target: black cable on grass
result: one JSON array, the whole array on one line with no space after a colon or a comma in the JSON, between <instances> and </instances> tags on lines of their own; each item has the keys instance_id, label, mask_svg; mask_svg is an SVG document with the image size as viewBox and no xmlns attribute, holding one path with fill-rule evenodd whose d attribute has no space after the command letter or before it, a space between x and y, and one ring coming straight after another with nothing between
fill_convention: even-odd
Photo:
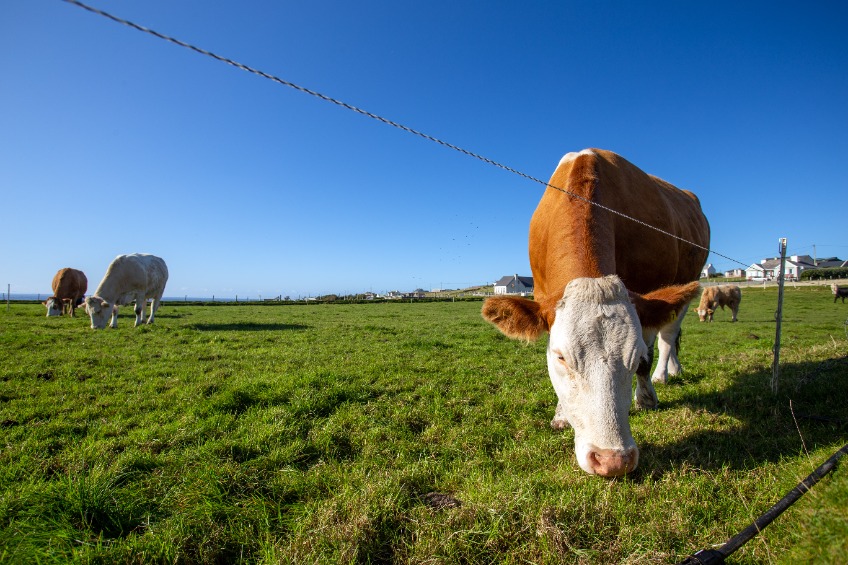
<instances>
[{"instance_id":1,"label":"black cable on grass","mask_svg":"<svg viewBox=\"0 0 848 565\"><path fill-rule=\"evenodd\" d=\"M719 548L701 550L683 560L679 565L716 565L724 563L725 559L745 544L808 491L822 478L834 469L838 460L844 455L848 454L848 444L846 444L825 462L809 475L785 496L754 522Z\"/></svg>"}]
</instances>

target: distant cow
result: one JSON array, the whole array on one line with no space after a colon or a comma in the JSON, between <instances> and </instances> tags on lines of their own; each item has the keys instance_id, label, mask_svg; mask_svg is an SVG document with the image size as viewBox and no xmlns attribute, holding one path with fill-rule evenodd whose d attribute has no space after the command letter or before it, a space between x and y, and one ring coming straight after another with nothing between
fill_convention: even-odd
<instances>
[{"instance_id":1,"label":"distant cow","mask_svg":"<svg viewBox=\"0 0 848 565\"><path fill-rule=\"evenodd\" d=\"M87 278L82 271L71 268L62 268L55 274L51 285L53 293L44 303L47 308L47 317L60 316L67 312L73 318L75 308L81 304L87 289Z\"/></svg>"},{"instance_id":2,"label":"distant cow","mask_svg":"<svg viewBox=\"0 0 848 565\"><path fill-rule=\"evenodd\" d=\"M697 280L708 253L709 226L695 195L648 174L613 152L589 149L563 156L529 224L529 255L535 289L534 300L505 296L488 298L481 314L508 337L533 341L548 331L547 362L550 379L559 399L551 426L558 429L570 424L574 429L575 452L579 466L588 473L614 477L630 472L637 466L639 453L629 423L633 376L636 372L635 398L638 409L656 408L658 401L652 382L662 382L680 370L675 345L688 304L701 290ZM660 357L652 378L650 372L654 344L658 336Z\"/></svg>"},{"instance_id":3,"label":"distant cow","mask_svg":"<svg viewBox=\"0 0 848 565\"><path fill-rule=\"evenodd\" d=\"M736 322L739 307L741 300L741 291L739 287L735 285L719 285L705 288L702 295L700 303L697 310L698 315L701 322L707 321L712 322L714 313L720 306L723 311L725 306L730 307L732 314L732 322Z\"/></svg>"},{"instance_id":4,"label":"distant cow","mask_svg":"<svg viewBox=\"0 0 848 565\"><path fill-rule=\"evenodd\" d=\"M841 287L834 283L831 286L832 293L834 294L834 303L836 303L837 299L841 297L842 299L842 303L844 303L846 297L848 297L848 287Z\"/></svg>"},{"instance_id":5,"label":"distant cow","mask_svg":"<svg viewBox=\"0 0 848 565\"><path fill-rule=\"evenodd\" d=\"M144 322L144 306L148 298L153 298L147 323L152 324L160 303L168 277L168 269L163 259L150 254L130 254L117 256L109 266L105 275L93 295L85 299L85 307L91 319L91 328L96 329L104 329L111 314L111 328L117 328L118 306L135 302L136 326Z\"/></svg>"}]
</instances>

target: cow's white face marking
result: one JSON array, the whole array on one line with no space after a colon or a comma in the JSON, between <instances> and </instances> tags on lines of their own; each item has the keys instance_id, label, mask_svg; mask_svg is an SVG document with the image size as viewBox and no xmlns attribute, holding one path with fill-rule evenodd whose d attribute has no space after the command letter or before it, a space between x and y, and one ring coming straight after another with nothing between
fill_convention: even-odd
<instances>
[{"instance_id":1,"label":"cow's white face marking","mask_svg":"<svg viewBox=\"0 0 848 565\"><path fill-rule=\"evenodd\" d=\"M60 316L62 315L63 311L62 301L53 298L49 298L45 303L47 310L47 317Z\"/></svg>"},{"instance_id":2,"label":"cow's white face marking","mask_svg":"<svg viewBox=\"0 0 848 565\"><path fill-rule=\"evenodd\" d=\"M90 317L92 329L104 329L112 314L112 305L108 304L101 298L97 296L90 296L85 299L85 308Z\"/></svg>"},{"instance_id":3,"label":"cow's white face marking","mask_svg":"<svg viewBox=\"0 0 848 565\"><path fill-rule=\"evenodd\" d=\"M569 162L575 159L581 155L592 155L595 153L590 149L585 149L579 152L570 152L563 156L559 162L559 166Z\"/></svg>"},{"instance_id":4,"label":"cow's white face marking","mask_svg":"<svg viewBox=\"0 0 848 565\"><path fill-rule=\"evenodd\" d=\"M616 275L602 278L576 278L567 285L562 299L557 306L555 320L551 328L547 356L549 374L559 400L558 408L575 430L575 452L579 464L587 473L614 476L633 471L638 461L638 450L631 434L628 415L631 399L632 379L642 358L648 358L637 313L623 284Z\"/></svg>"}]
</instances>

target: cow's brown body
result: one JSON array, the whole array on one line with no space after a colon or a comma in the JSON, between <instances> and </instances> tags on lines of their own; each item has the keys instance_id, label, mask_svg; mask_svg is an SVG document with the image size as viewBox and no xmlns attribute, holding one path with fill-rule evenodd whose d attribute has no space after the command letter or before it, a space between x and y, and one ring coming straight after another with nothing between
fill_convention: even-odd
<instances>
[{"instance_id":1,"label":"cow's brown body","mask_svg":"<svg viewBox=\"0 0 848 565\"><path fill-rule=\"evenodd\" d=\"M731 321L736 322L741 301L741 289L736 285L719 285L708 287L704 289L697 311L701 322L705 321L712 322L715 311L720 307L724 310L725 306L730 307L732 315Z\"/></svg>"},{"instance_id":2,"label":"cow's brown body","mask_svg":"<svg viewBox=\"0 0 848 565\"><path fill-rule=\"evenodd\" d=\"M48 298L48 303L52 298L54 307L61 309L63 315L66 310L73 318L75 309L82 301L87 290L87 279L85 275L82 271L71 268L62 268L55 274L51 286L54 295Z\"/></svg>"},{"instance_id":3,"label":"cow's brown body","mask_svg":"<svg viewBox=\"0 0 848 565\"><path fill-rule=\"evenodd\" d=\"M562 158L531 220L529 232L529 257L534 279L534 301L510 296L492 297L484 303L482 315L508 336L532 341L547 331L551 333L547 351L549 372L559 400L552 426L559 429L570 423L575 429L575 450L580 466L588 472L611 477L632 471L638 461L638 451L630 433L627 417L633 373L637 373L636 402L638 408L655 408L658 402L652 382L666 382L667 376L680 371L676 350L682 316L700 289L697 280L708 254L710 228L696 196L644 172L623 158L608 151L593 149L569 154ZM659 335L660 359L653 377L649 378L654 342Z\"/></svg>"},{"instance_id":4,"label":"cow's brown body","mask_svg":"<svg viewBox=\"0 0 848 565\"><path fill-rule=\"evenodd\" d=\"M549 324L553 322L554 308L569 281L579 277L598 277L617 274L629 291L644 294L672 285L696 281L707 258L709 242L709 226L696 196L644 172L623 158L609 151L591 149L592 153L584 152L558 168L550 181L550 185L580 196L585 202L552 188L546 190L531 220L529 239L530 262L534 277L534 296ZM701 246L696 247L587 202L604 206Z\"/></svg>"}]
</instances>

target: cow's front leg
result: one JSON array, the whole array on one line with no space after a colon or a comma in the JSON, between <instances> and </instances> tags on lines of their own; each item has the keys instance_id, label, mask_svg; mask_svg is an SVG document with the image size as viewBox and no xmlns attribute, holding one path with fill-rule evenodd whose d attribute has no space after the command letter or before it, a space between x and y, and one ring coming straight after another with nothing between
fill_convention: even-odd
<instances>
[{"instance_id":1,"label":"cow's front leg","mask_svg":"<svg viewBox=\"0 0 848 565\"><path fill-rule=\"evenodd\" d=\"M658 398L652 383L649 377L653 360L654 344L656 337L656 333L648 330L643 330L643 338L647 346L648 357L641 360L636 373L637 380L634 395L635 404L637 409L655 409L658 405Z\"/></svg>"},{"instance_id":2,"label":"cow's front leg","mask_svg":"<svg viewBox=\"0 0 848 565\"><path fill-rule=\"evenodd\" d=\"M637 381L634 396L635 402L637 409L644 410L654 409L658 407L658 398L652 382L649 377L650 367L650 361L644 359L636 373Z\"/></svg>"},{"instance_id":3,"label":"cow's front leg","mask_svg":"<svg viewBox=\"0 0 848 565\"><path fill-rule=\"evenodd\" d=\"M550 424L551 428L555 430L560 431L570 426L565 416L564 409L561 401L558 401L554 417Z\"/></svg>"},{"instance_id":4,"label":"cow's front leg","mask_svg":"<svg viewBox=\"0 0 848 565\"><path fill-rule=\"evenodd\" d=\"M677 316L674 321L662 328L659 333L658 347L659 357L657 365L651 378L652 382L666 384L669 375L675 376L682 373L682 369L677 355L682 323L688 308L688 303Z\"/></svg>"},{"instance_id":5,"label":"cow's front leg","mask_svg":"<svg viewBox=\"0 0 848 565\"><path fill-rule=\"evenodd\" d=\"M117 328L118 326L118 307L119 306L115 305L112 308L112 315L110 325L111 328Z\"/></svg>"}]
</instances>

